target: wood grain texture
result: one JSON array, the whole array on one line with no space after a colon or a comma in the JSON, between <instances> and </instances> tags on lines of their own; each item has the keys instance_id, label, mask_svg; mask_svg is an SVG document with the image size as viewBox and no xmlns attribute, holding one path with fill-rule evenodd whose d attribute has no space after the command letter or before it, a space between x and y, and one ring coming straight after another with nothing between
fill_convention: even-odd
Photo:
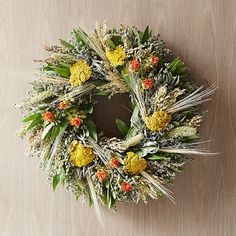
<instances>
[{"instance_id":1,"label":"wood grain texture","mask_svg":"<svg viewBox=\"0 0 236 236\"><path fill-rule=\"evenodd\" d=\"M236 1L232 0L129 0L112 1L108 0L76 0L51 0L47 1L25 0L0 0L0 144L0 235L7 236L54 236L101 235L152 236L156 235L167 236L231 236L236 235L236 80ZM29 88L27 84L32 78L34 64L32 59L45 57L40 46L57 42L58 38L69 38L71 29L79 25L86 30L91 31L96 21L101 22L107 18L111 25L118 26L120 22L144 28L148 23L155 32L159 32L168 45L192 68L192 74L198 83L210 83L217 81L221 87L212 102L206 105L209 110L208 117L205 121L202 128L203 139L216 138L209 146L212 150L222 152L218 156L209 158L197 157L193 163L187 166L184 173L178 175L175 184L172 189L178 204L174 205L166 199L151 202L147 205L141 204L137 205L127 204L118 206L118 215L104 210L105 229L100 228L97 222L94 210L75 201L72 195L60 188L54 194L50 186L46 184L45 175L40 169L37 160L28 158L24 156L25 149L22 141L14 137L14 132L19 126L20 113L13 110L12 104L18 101L20 97L24 96Z\"/></svg>"}]
</instances>

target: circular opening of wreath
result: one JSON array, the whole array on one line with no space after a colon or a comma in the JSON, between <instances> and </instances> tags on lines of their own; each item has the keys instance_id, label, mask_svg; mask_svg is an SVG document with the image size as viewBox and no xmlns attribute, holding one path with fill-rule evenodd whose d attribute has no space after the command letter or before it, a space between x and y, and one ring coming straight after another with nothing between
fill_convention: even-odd
<instances>
[{"instance_id":1,"label":"circular opening of wreath","mask_svg":"<svg viewBox=\"0 0 236 236\"><path fill-rule=\"evenodd\" d=\"M94 106L94 110L92 116L92 118L96 124L97 131L98 133L102 133L107 137L112 137L123 138L125 130L129 124L130 119L132 112L130 107L129 98L128 94L118 94L109 99L107 96L98 96L96 99L97 102ZM123 126L121 125L124 124Z\"/></svg>"},{"instance_id":2,"label":"circular opening of wreath","mask_svg":"<svg viewBox=\"0 0 236 236\"><path fill-rule=\"evenodd\" d=\"M30 155L40 157L41 165L46 171L54 189L60 183L73 192L76 197L82 200L86 199L98 208L100 202L109 208L115 209L117 202L127 201L136 203L142 200L147 203L148 198L156 199L162 196L166 196L174 202L171 192L165 187L173 181L176 173L181 171L185 163L191 160L190 154L209 154L199 147L199 134L197 129L202 119L198 106L208 100L217 88L215 84L205 89L196 85L190 76L189 71L181 59L169 50L159 36L152 33L148 27L142 32L135 27L123 26L119 29L109 29L106 24L96 26L94 33L87 34L80 28L73 31L73 39L68 41L60 40L61 45L46 47L50 57L39 61L39 68L40 76L32 82L33 88L29 95L18 106L28 113L23 119L24 124L18 133L22 136L29 134ZM114 122L117 126L119 130L114 129Z\"/></svg>"}]
</instances>

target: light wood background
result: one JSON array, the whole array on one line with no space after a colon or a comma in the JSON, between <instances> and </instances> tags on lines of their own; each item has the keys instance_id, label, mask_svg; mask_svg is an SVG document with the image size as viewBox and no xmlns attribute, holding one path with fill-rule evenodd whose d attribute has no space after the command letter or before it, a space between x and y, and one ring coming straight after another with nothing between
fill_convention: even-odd
<instances>
[{"instance_id":1,"label":"light wood background","mask_svg":"<svg viewBox=\"0 0 236 236\"><path fill-rule=\"evenodd\" d=\"M0 0L0 145L0 236L83 236L98 235L152 236L156 235L165 236L231 236L236 235L236 94L236 0L115 0L85 0ZM102 229L98 223L93 209L74 200L71 194L65 191L60 186L54 194L50 186L46 184L45 177L38 164L38 160L28 158L24 155L25 149L22 141L14 137L14 132L19 126L20 113L13 110L13 104L18 101L20 97L24 96L29 88L27 84L32 78L35 66L32 59L44 57L41 45L56 43L58 38L68 38L72 28L79 26L88 31L92 30L96 21L101 22L107 18L111 25L117 26L121 23L136 25L142 29L148 24L155 32L159 32L170 47L177 52L192 69L193 77L200 83L210 83L218 81L220 88L217 94L211 103L207 105L210 111L202 129L203 139L213 138L216 140L207 147L222 153L216 157L196 157L192 165L188 165L184 173L178 175L175 184L172 188L176 199L176 206L166 199L151 202L147 205L142 204L136 205L128 204L119 206L117 214L104 210L104 221L106 228Z\"/></svg>"}]
</instances>

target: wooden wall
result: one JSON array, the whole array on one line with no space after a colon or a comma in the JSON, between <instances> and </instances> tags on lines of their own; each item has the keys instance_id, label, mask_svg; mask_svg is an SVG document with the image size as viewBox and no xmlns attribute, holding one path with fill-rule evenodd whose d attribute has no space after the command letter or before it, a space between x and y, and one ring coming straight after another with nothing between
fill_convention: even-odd
<instances>
[{"instance_id":1,"label":"wooden wall","mask_svg":"<svg viewBox=\"0 0 236 236\"><path fill-rule=\"evenodd\" d=\"M0 235L7 236L87 236L94 235L157 236L231 236L236 235L236 91L236 13L236 0L230 0L99 0L37 0L0 0L0 136ZM96 21L101 22L105 19L109 20L110 25L117 26L121 23L135 25L142 29L148 24L155 32L159 32L170 48L177 52L192 69L192 75L200 83L212 83L216 81L221 86L213 101L206 106L209 110L208 118L204 122L202 130L203 139L213 138L216 140L207 147L222 153L215 157L197 157L191 165L186 166L186 171L178 175L175 184L172 188L176 199L176 206L166 199L151 202L147 205L142 204L136 205L128 204L119 206L117 214L104 210L105 229L100 228L93 209L74 200L72 195L60 187L54 194L50 186L46 184L45 175L39 167L38 160L28 158L24 155L25 149L22 141L14 137L14 132L19 126L20 112L14 111L12 105L25 95L29 87L26 82L31 81L35 66L32 59L45 57L41 45L56 43L58 38L69 38L72 28L79 26L88 31L92 30Z\"/></svg>"}]
</instances>

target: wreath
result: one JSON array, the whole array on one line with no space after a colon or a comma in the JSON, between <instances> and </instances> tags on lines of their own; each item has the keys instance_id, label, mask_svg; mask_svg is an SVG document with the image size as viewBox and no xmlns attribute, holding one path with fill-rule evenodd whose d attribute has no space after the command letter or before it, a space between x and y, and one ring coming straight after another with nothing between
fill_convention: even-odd
<instances>
[{"instance_id":1,"label":"wreath","mask_svg":"<svg viewBox=\"0 0 236 236\"><path fill-rule=\"evenodd\" d=\"M50 46L44 47L50 56L44 60L36 60L38 64L39 75L32 83L32 88L27 97L16 106L26 114L22 120L24 124L17 134L21 136L28 135L29 156L36 156L40 159L41 167L46 171L54 191L58 183L71 190L77 199L86 200L98 209L100 203L112 209L116 209L116 203L124 201L139 203L140 199L147 203L148 198L156 199L162 196L166 196L174 202L171 192L166 187L174 181L176 173L181 172L185 163L192 160L191 154L211 154L200 146L198 127L202 120L202 113L199 109L199 105L206 101L210 100L209 96L213 94L217 88L216 83L209 87L197 86L190 76L188 67L166 47L159 35L153 35L148 26L143 32L134 27L121 25L120 29L109 29L105 23L97 26L94 32L88 35L80 28L72 32L73 36L70 41L60 40L60 46ZM116 137L108 138L101 132L96 132L96 125L92 118L93 108L99 96L111 96L128 92L130 100L130 109L132 113L129 124L117 118L116 123L123 136L122 140Z\"/></svg>"}]
</instances>

